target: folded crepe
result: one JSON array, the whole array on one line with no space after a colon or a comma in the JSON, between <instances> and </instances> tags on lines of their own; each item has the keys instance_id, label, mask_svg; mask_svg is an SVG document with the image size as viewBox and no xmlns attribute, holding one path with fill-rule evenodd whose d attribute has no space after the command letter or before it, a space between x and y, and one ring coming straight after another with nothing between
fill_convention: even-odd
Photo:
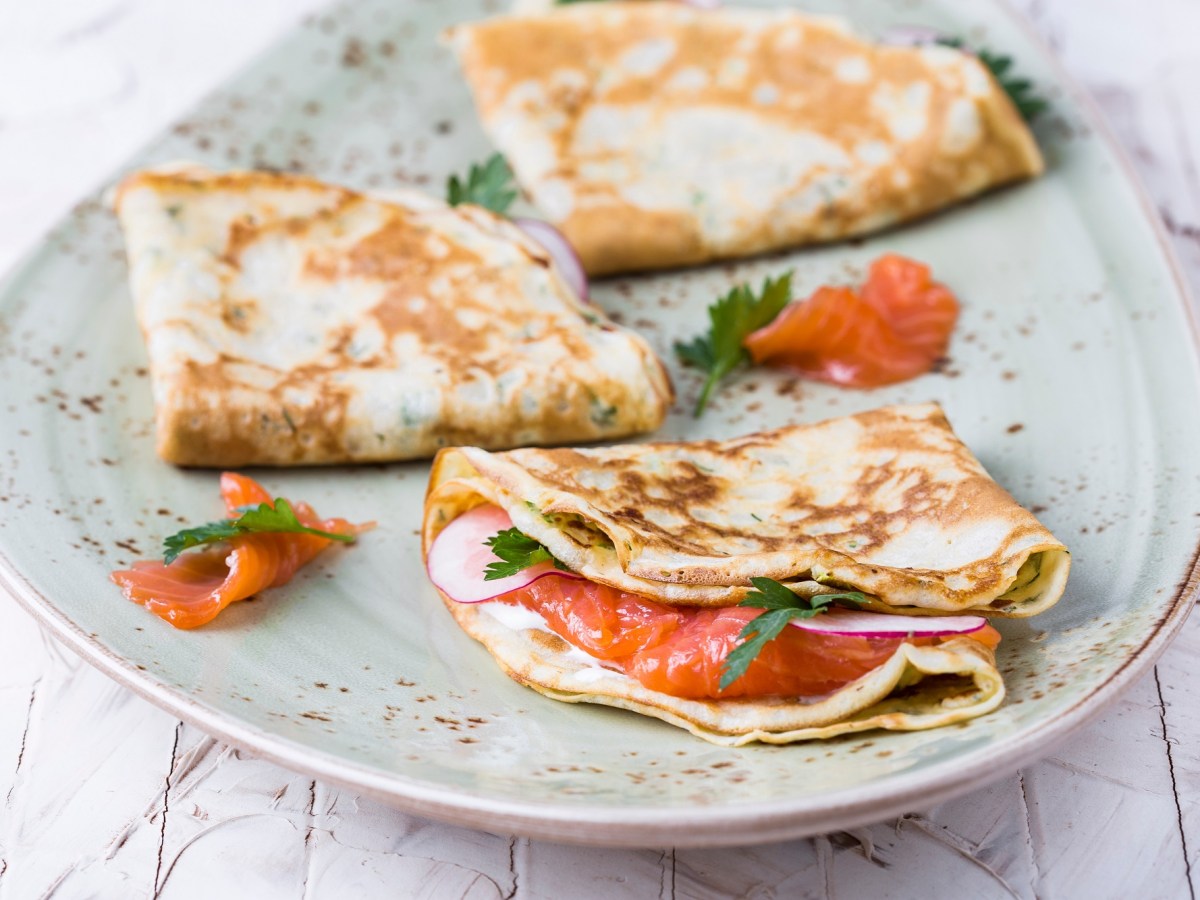
<instances>
[{"instance_id":1,"label":"folded crepe","mask_svg":"<svg viewBox=\"0 0 1200 900\"><path fill-rule=\"evenodd\" d=\"M783 10L725 8L707 11L676 2L585 2L458 26L449 32L485 129L541 212L568 236L591 274L680 266L858 235L921 216L996 186L1037 175L1044 167L1035 140L1006 93L975 56L946 46L908 47L874 45L857 37L836 20Z\"/></svg>"},{"instance_id":2,"label":"folded crepe","mask_svg":"<svg viewBox=\"0 0 1200 900\"><path fill-rule=\"evenodd\" d=\"M430 456L441 447L466 443L493 448L597 440L652 430L662 422L673 396L665 370L645 342L575 296L546 251L506 220L476 206L450 206L415 191L362 194L302 176L261 171L216 172L184 164L136 172L118 186L112 200L125 234L137 317L146 341L156 412L158 453L170 463L199 466L283 465L398 460Z\"/></svg>"},{"instance_id":3,"label":"folded crepe","mask_svg":"<svg viewBox=\"0 0 1200 900\"><path fill-rule=\"evenodd\" d=\"M748 596L751 577L770 577L802 596L848 591L866 594L865 610L910 615L1027 616L1048 608L1062 596L1069 568L1067 548L993 481L953 432L937 404L888 407L859 415L720 441L648 444L591 449L520 450L495 454L469 447L446 449L435 458L425 509L422 541L427 555L443 528L478 506L498 507L521 533L535 540L576 577L675 607L733 607ZM629 675L598 666L548 628L507 614L502 601L463 603L438 590L460 625L489 650L510 676L555 699L620 706L665 719L716 743L785 742L875 728L906 730L934 727L984 714L1002 701L1004 688L990 648L969 636L953 636L932 644L903 642L881 666L826 696L687 699L650 689Z\"/></svg>"}]
</instances>

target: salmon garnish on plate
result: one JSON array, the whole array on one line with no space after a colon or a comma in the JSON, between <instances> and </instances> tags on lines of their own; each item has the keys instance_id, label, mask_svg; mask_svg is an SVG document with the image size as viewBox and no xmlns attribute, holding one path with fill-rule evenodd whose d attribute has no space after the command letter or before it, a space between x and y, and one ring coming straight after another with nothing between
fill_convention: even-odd
<instances>
[{"instance_id":1,"label":"salmon garnish on plate","mask_svg":"<svg viewBox=\"0 0 1200 900\"><path fill-rule=\"evenodd\" d=\"M308 531L247 531L222 538L219 543L198 542L199 549L189 552L169 551L166 559L137 561L131 568L110 573L110 579L120 587L125 596L176 627L189 630L212 621L228 604L251 597L263 590L288 583L297 571L336 541L351 541L371 525L356 525L340 518L322 519L307 503L274 500L260 484L248 477L226 471L221 477L220 487L229 520L180 533L194 535L210 527L215 535L232 531L248 510L293 511L296 524Z\"/></svg>"},{"instance_id":2,"label":"salmon garnish on plate","mask_svg":"<svg viewBox=\"0 0 1200 900\"><path fill-rule=\"evenodd\" d=\"M944 285L934 281L929 266L891 253L873 261L863 289L823 286L807 300L789 304L772 322L749 335L743 342L755 364L778 365L810 378L849 387L868 388L903 382L932 370L939 359L945 356L960 308L954 294Z\"/></svg>"}]
</instances>

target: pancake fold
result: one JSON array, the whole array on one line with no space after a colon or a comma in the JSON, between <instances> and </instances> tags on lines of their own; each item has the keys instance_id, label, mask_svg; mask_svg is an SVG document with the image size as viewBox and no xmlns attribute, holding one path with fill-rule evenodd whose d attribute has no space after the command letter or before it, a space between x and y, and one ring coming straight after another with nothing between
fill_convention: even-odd
<instances>
[{"instance_id":1,"label":"pancake fold","mask_svg":"<svg viewBox=\"0 0 1200 900\"><path fill-rule=\"evenodd\" d=\"M1065 546L991 478L955 433L936 403L889 407L809 425L792 426L723 441L656 443L600 448L524 449L495 454L471 447L447 449L435 460L425 518L444 521L483 501L503 506L519 530L539 541L570 568L592 580L669 604L727 607L745 597L752 577L773 578L802 593L856 590L869 595L868 609L916 614L975 613L988 616L1027 617L1051 607L1062 595L1071 562Z\"/></svg>"},{"instance_id":2,"label":"pancake fold","mask_svg":"<svg viewBox=\"0 0 1200 900\"><path fill-rule=\"evenodd\" d=\"M113 204L124 229L136 315L147 344L160 457L185 466L301 465L427 458L446 445L471 444L492 448L599 440L654 430L664 418L674 395L664 367L644 340L576 297L546 251L508 221L474 205L451 206L416 191L364 194L299 175L261 171L215 172L193 164L177 164L131 174L113 192Z\"/></svg>"},{"instance_id":3,"label":"pancake fold","mask_svg":"<svg viewBox=\"0 0 1200 900\"><path fill-rule=\"evenodd\" d=\"M773 578L800 594L861 591L868 597L864 608L899 615L975 614L992 617L1026 617L1057 603L1064 590L1071 560L1067 548L993 480L952 430L939 405L893 406L810 425L792 426L723 441L656 443L598 448L523 449L496 454L470 447L443 450L435 460L427 494L421 541L426 553L449 522L483 503L502 507L519 531L540 542L566 567L589 580L676 607L727 607L747 597L752 577ZM875 728L907 730L936 727L987 713L1001 703L1005 692L992 650L967 636L900 646L883 665L825 697L688 700L649 690L635 679L597 664L546 627L529 627L494 611L503 602L460 603L439 592L460 627L483 644L511 677L554 699L619 706L666 720L715 743L788 742Z\"/></svg>"},{"instance_id":4,"label":"pancake fold","mask_svg":"<svg viewBox=\"0 0 1200 900\"><path fill-rule=\"evenodd\" d=\"M669 2L588 2L507 15L454 27L449 34L486 131L542 214L567 235L592 275L674 267L861 235L916 218L998 186L1039 175L1045 167L1036 141L1007 94L977 57L946 46L905 47L873 44L856 36L839 20L783 9L699 8Z\"/></svg>"}]
</instances>

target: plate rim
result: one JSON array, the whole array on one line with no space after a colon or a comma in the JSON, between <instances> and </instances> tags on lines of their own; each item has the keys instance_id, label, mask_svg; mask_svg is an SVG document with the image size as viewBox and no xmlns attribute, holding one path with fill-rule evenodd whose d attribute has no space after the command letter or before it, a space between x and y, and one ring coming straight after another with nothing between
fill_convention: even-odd
<instances>
[{"instance_id":1,"label":"plate rim","mask_svg":"<svg viewBox=\"0 0 1200 900\"><path fill-rule=\"evenodd\" d=\"M893 775L874 783L796 799L712 806L686 805L631 810L615 806L567 806L546 802L505 800L383 772L231 718L168 686L100 644L25 579L0 547L0 589L86 662L156 706L231 745L290 770L365 794L406 812L465 827L562 843L609 847L673 846L678 847L731 846L799 838L876 822L930 806L1007 777L1025 765L1049 754L1070 736L1089 724L1151 668L1182 628L1200 592L1200 549L1197 545L1168 605L1146 638L1105 681L1046 722L922 772ZM1182 306L1195 362L1200 362L1200 323L1195 298L1148 190L1094 100L1063 67L1031 24L1006 0L991 0L992 5L1012 21L1117 163L1158 246L1175 287L1174 297ZM52 233L71 217L70 210L24 252L0 281L3 292L28 269ZM297 22L173 121L178 122L237 79L301 25ZM83 194L80 203L96 199L97 189ZM171 124L140 148L156 142Z\"/></svg>"}]
</instances>

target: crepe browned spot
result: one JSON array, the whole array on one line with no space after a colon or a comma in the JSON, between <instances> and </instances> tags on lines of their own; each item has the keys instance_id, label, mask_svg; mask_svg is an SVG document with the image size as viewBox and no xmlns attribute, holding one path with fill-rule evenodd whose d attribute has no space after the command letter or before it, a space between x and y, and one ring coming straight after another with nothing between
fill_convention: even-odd
<instances>
[{"instance_id":1,"label":"crepe browned spot","mask_svg":"<svg viewBox=\"0 0 1200 900\"><path fill-rule=\"evenodd\" d=\"M1044 166L1034 138L1002 88L974 56L948 47L884 47L861 40L836 20L785 10L739 9L698 10L677 2L590 2L495 18L454 28L450 34L486 132L510 161L521 184L544 215L566 233L592 274L687 265L862 234L930 213L988 189L1039 174Z\"/></svg>"},{"instance_id":2,"label":"crepe browned spot","mask_svg":"<svg viewBox=\"0 0 1200 900\"><path fill-rule=\"evenodd\" d=\"M176 464L201 466L284 465L426 458L445 445L470 444L493 448L597 440L652 430L660 424L674 395L664 369L646 343L576 298L544 250L506 220L476 206L450 206L415 191L370 196L302 176L258 171L215 172L186 164L132 174L116 189L113 202L125 233L137 317L147 344L155 404L159 455Z\"/></svg>"}]
</instances>

